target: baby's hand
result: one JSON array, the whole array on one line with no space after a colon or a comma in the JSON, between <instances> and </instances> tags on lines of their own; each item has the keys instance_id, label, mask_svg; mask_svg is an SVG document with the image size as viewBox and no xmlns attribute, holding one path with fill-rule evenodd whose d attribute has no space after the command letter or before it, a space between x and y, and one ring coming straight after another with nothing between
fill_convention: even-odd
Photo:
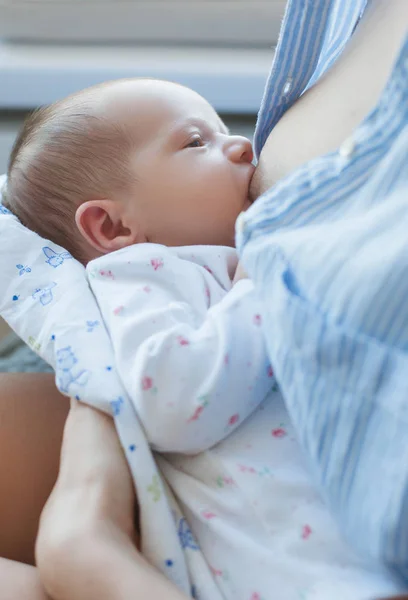
<instances>
[{"instance_id":1,"label":"baby's hand","mask_svg":"<svg viewBox=\"0 0 408 600\"><path fill-rule=\"evenodd\" d=\"M234 285L239 281L243 279L247 279L249 277L248 276L243 267L241 263L242 262L239 262L235 273L233 281L233 285Z\"/></svg>"}]
</instances>

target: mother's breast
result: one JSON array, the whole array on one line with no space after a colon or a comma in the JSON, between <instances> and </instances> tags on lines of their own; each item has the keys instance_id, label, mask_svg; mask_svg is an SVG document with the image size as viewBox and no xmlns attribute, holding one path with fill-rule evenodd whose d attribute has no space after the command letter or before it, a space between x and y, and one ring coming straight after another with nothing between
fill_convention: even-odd
<instances>
[{"instance_id":1,"label":"mother's breast","mask_svg":"<svg viewBox=\"0 0 408 600\"><path fill-rule=\"evenodd\" d=\"M253 200L302 164L314 158L337 149L375 106L388 79L404 38L408 30L408 2L404 0L372 0L357 29L344 51L332 68L289 109L270 133L260 155L257 170L253 178L250 191Z\"/></svg>"}]
</instances>

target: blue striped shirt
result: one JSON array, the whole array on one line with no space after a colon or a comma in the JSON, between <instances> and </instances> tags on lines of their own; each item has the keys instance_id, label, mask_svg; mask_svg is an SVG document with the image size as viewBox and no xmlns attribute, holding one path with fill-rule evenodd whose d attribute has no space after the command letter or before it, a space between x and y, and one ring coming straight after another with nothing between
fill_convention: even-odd
<instances>
[{"instance_id":1,"label":"blue striped shirt","mask_svg":"<svg viewBox=\"0 0 408 600\"><path fill-rule=\"evenodd\" d=\"M333 152L313 160L293 172L260 197L237 222L237 246L247 272L253 280L263 308L263 318L269 355L290 413L321 490L348 539L361 552L388 567L408 581L408 442L405 438L408 421L408 36L377 106L354 131L348 152ZM272 128L301 94L326 72L347 43L366 4L363 0L292 0L288 6L275 58L258 119L255 144L258 154Z\"/></svg>"}]
</instances>

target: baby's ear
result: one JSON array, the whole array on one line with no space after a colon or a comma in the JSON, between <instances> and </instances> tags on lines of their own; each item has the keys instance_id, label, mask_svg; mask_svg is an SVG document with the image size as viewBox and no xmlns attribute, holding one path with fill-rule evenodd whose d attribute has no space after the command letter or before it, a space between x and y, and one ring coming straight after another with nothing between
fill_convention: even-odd
<instances>
[{"instance_id":1,"label":"baby's ear","mask_svg":"<svg viewBox=\"0 0 408 600\"><path fill-rule=\"evenodd\" d=\"M95 200L84 202L77 210L75 216L76 224L80 232L87 242L100 253L105 254L115 251L127 246L137 243L139 239L138 231L136 227L130 228L124 226L119 202L107 199Z\"/></svg>"}]
</instances>

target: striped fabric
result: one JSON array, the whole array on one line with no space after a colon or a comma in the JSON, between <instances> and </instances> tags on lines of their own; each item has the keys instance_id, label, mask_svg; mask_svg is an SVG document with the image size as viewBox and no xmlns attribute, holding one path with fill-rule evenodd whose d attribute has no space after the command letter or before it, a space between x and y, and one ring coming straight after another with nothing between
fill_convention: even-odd
<instances>
[{"instance_id":1,"label":"striped fabric","mask_svg":"<svg viewBox=\"0 0 408 600\"><path fill-rule=\"evenodd\" d=\"M269 132L295 100L324 74L343 50L367 4L367 0L289 0L282 26L273 64L270 73L259 113L255 137L255 151L257 156L265 142Z\"/></svg>"},{"instance_id":2,"label":"striped fabric","mask_svg":"<svg viewBox=\"0 0 408 600\"><path fill-rule=\"evenodd\" d=\"M300 439L324 495L338 518L346 537L361 552L386 565L408 581L408 425L408 36L378 105L357 128L348 143L349 152L334 152L308 162L264 194L237 223L237 243L245 268L253 280L263 307L263 319L271 361ZM272 127L300 94L323 74L342 50L366 5L363 1L352 0L290 1L273 68L257 124L256 149L259 153Z\"/></svg>"}]
</instances>

